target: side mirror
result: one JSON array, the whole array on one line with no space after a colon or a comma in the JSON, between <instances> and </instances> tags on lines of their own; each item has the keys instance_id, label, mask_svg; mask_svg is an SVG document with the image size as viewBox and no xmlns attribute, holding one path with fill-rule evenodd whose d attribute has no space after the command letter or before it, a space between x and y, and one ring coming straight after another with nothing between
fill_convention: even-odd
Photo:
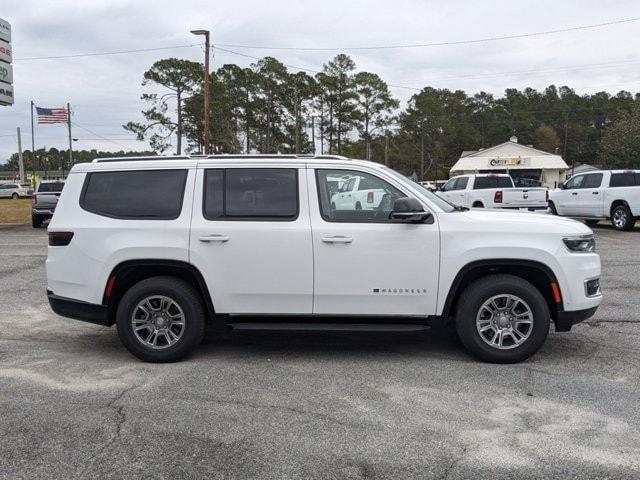
<instances>
[{"instance_id":1,"label":"side mirror","mask_svg":"<svg viewBox=\"0 0 640 480\"><path fill-rule=\"evenodd\" d=\"M403 197L395 200L393 206L393 210L390 214L390 218L393 222L400 223L433 223L433 218L431 213L425 212L423 206L417 199L409 197Z\"/></svg>"},{"instance_id":2,"label":"side mirror","mask_svg":"<svg viewBox=\"0 0 640 480\"><path fill-rule=\"evenodd\" d=\"M566 187L565 182L562 182L558 185L559 189L563 190L567 188Z\"/></svg>"}]
</instances>

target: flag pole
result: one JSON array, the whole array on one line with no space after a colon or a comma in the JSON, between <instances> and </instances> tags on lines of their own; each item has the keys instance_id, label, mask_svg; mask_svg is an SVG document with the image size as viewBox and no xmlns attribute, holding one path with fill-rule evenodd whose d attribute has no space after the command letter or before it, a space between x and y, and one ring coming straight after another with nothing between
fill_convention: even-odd
<instances>
[{"instance_id":1,"label":"flag pole","mask_svg":"<svg viewBox=\"0 0 640 480\"><path fill-rule=\"evenodd\" d=\"M72 143L71 122L71 116L70 105L71 104L67 103L67 123L68 127L69 147L69 168L70 170L73 165L73 160ZM64 169L63 171L63 179L64 177Z\"/></svg>"},{"instance_id":2,"label":"flag pole","mask_svg":"<svg viewBox=\"0 0 640 480\"><path fill-rule=\"evenodd\" d=\"M33 113L34 103L35 102L31 101L31 131L32 149L31 153L32 157L32 176L35 177L36 165L35 149L34 132L34 120Z\"/></svg>"}]
</instances>

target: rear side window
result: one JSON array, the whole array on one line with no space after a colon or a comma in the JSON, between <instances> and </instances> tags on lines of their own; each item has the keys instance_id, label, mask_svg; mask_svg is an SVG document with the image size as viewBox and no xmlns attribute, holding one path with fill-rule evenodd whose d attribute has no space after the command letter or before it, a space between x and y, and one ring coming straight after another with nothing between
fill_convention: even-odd
<instances>
[{"instance_id":1,"label":"rear side window","mask_svg":"<svg viewBox=\"0 0 640 480\"><path fill-rule=\"evenodd\" d=\"M62 191L64 184L64 182L53 182L49 183L41 183L38 188L38 192L47 193L49 192L58 193Z\"/></svg>"},{"instance_id":2,"label":"rear side window","mask_svg":"<svg viewBox=\"0 0 640 480\"><path fill-rule=\"evenodd\" d=\"M497 188L497 177L475 177L474 187L472 188L476 189L488 189Z\"/></svg>"},{"instance_id":3,"label":"rear side window","mask_svg":"<svg viewBox=\"0 0 640 480\"><path fill-rule=\"evenodd\" d=\"M455 184L452 189L453 190L463 190L467 188L469 177L458 177L460 178L456 179Z\"/></svg>"},{"instance_id":4,"label":"rear side window","mask_svg":"<svg viewBox=\"0 0 640 480\"><path fill-rule=\"evenodd\" d=\"M208 220L274 220L289 221L297 218L299 206L298 201L298 192L297 169L259 168L261 169L210 169L205 171L203 213Z\"/></svg>"},{"instance_id":5,"label":"rear side window","mask_svg":"<svg viewBox=\"0 0 640 480\"><path fill-rule=\"evenodd\" d=\"M602 172L597 174L592 174L586 175L582 185L582 188L599 188L601 185L603 176Z\"/></svg>"},{"instance_id":6,"label":"rear side window","mask_svg":"<svg viewBox=\"0 0 640 480\"><path fill-rule=\"evenodd\" d=\"M139 219L162 220L175 219L181 214L185 184L187 176L187 170L145 170L141 171L94 172L87 175L81 196L80 204L83 209L96 214L119 219Z\"/></svg>"},{"instance_id":7,"label":"rear side window","mask_svg":"<svg viewBox=\"0 0 640 480\"><path fill-rule=\"evenodd\" d=\"M638 185L637 179L639 175L635 175L632 171L628 173L616 173L611 175L610 187L625 187Z\"/></svg>"}]
</instances>

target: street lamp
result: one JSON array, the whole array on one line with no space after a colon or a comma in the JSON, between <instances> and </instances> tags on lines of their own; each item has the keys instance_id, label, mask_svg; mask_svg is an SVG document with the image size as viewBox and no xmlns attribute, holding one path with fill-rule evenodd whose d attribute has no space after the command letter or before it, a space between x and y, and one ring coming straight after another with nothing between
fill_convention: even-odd
<instances>
[{"instance_id":1,"label":"street lamp","mask_svg":"<svg viewBox=\"0 0 640 480\"><path fill-rule=\"evenodd\" d=\"M199 30L191 30L191 33L195 35L205 35L205 56L203 72L204 76L204 86L203 90L204 104L203 122L204 136L204 154L207 155L210 153L210 146L211 142L210 137L209 114L209 100L210 92L209 63L210 41L210 34L209 30Z\"/></svg>"}]
</instances>

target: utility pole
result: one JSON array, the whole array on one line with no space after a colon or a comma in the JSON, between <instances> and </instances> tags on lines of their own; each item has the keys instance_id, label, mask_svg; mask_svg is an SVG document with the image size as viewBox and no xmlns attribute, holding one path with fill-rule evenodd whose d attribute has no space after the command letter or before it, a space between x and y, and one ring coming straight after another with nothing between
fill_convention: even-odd
<instances>
[{"instance_id":1,"label":"utility pole","mask_svg":"<svg viewBox=\"0 0 640 480\"><path fill-rule=\"evenodd\" d=\"M68 129L69 145L69 168L70 170L73 165L72 141L71 124L71 118L70 105L71 104L67 103L67 113L68 117L67 122ZM64 166L62 169L62 176L64 180Z\"/></svg>"},{"instance_id":2,"label":"utility pole","mask_svg":"<svg viewBox=\"0 0 640 480\"><path fill-rule=\"evenodd\" d=\"M205 55L203 71L204 79L203 86L204 108L203 117L204 139L204 154L207 155L210 153L211 140L209 107L210 93L209 57L210 55L210 34L209 30L191 30L191 33L195 35L205 35Z\"/></svg>"},{"instance_id":3,"label":"utility pole","mask_svg":"<svg viewBox=\"0 0 640 480\"><path fill-rule=\"evenodd\" d=\"M35 102L31 101L31 132L32 148L31 152L32 158L32 173L35 178L35 173L37 169L35 152L34 127L34 120L33 113L34 103ZM34 187L35 189L35 184Z\"/></svg>"},{"instance_id":4,"label":"utility pole","mask_svg":"<svg viewBox=\"0 0 640 480\"><path fill-rule=\"evenodd\" d=\"M22 149L21 134L20 127L17 127L18 154L19 170L20 183L24 183L25 179L24 178L24 167Z\"/></svg>"}]
</instances>

